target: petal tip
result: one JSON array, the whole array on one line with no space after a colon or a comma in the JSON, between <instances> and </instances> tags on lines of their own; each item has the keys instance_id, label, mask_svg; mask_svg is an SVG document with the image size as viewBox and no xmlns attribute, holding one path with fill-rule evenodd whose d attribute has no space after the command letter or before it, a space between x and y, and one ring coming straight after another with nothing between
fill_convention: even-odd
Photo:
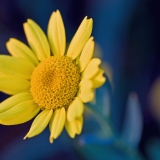
<instances>
[{"instance_id":1,"label":"petal tip","mask_svg":"<svg viewBox=\"0 0 160 160\"><path fill-rule=\"evenodd\" d=\"M72 135L70 135L71 138L75 138L76 133Z\"/></svg>"},{"instance_id":2,"label":"petal tip","mask_svg":"<svg viewBox=\"0 0 160 160\"><path fill-rule=\"evenodd\" d=\"M9 41L11 41L15 40L15 38L9 38Z\"/></svg>"},{"instance_id":3,"label":"petal tip","mask_svg":"<svg viewBox=\"0 0 160 160\"><path fill-rule=\"evenodd\" d=\"M91 41L94 41L94 37L92 35L90 38Z\"/></svg>"},{"instance_id":4,"label":"petal tip","mask_svg":"<svg viewBox=\"0 0 160 160\"><path fill-rule=\"evenodd\" d=\"M33 19L28 18L27 21L29 23L34 20L31 20Z\"/></svg>"},{"instance_id":5,"label":"petal tip","mask_svg":"<svg viewBox=\"0 0 160 160\"><path fill-rule=\"evenodd\" d=\"M6 46L8 49L10 41L9 39L6 43Z\"/></svg>"},{"instance_id":6,"label":"petal tip","mask_svg":"<svg viewBox=\"0 0 160 160\"><path fill-rule=\"evenodd\" d=\"M57 8L56 13L60 13L60 12Z\"/></svg>"},{"instance_id":7,"label":"petal tip","mask_svg":"<svg viewBox=\"0 0 160 160\"><path fill-rule=\"evenodd\" d=\"M91 29L93 25L93 20L94 19L90 18L86 20L88 20L88 23L92 24L91 25Z\"/></svg>"},{"instance_id":8,"label":"petal tip","mask_svg":"<svg viewBox=\"0 0 160 160\"><path fill-rule=\"evenodd\" d=\"M51 145L54 141L54 138L50 137L49 142L50 140Z\"/></svg>"},{"instance_id":9,"label":"petal tip","mask_svg":"<svg viewBox=\"0 0 160 160\"><path fill-rule=\"evenodd\" d=\"M24 22L23 25L24 30L28 25L27 22Z\"/></svg>"}]
</instances>

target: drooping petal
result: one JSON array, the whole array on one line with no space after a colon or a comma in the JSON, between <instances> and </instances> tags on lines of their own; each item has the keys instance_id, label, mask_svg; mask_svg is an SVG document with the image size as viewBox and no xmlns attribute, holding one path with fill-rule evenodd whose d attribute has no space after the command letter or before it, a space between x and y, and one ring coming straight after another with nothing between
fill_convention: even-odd
<instances>
[{"instance_id":1,"label":"drooping petal","mask_svg":"<svg viewBox=\"0 0 160 160\"><path fill-rule=\"evenodd\" d=\"M28 42L31 48L37 56L40 61L41 61L50 56L50 50L48 42L46 36L42 30L33 20L29 19L28 19L26 23L24 23L24 29L27 39Z\"/></svg>"},{"instance_id":2,"label":"drooping petal","mask_svg":"<svg viewBox=\"0 0 160 160\"><path fill-rule=\"evenodd\" d=\"M38 105L33 101L35 100L27 100L29 101L25 101L18 104L8 110L7 111L0 114L0 124L9 125L14 125L23 123L28 121L34 117L39 111L40 109Z\"/></svg>"},{"instance_id":3,"label":"drooping petal","mask_svg":"<svg viewBox=\"0 0 160 160\"><path fill-rule=\"evenodd\" d=\"M45 110L40 113L34 120L29 131L24 138L24 139L29 138L30 138L39 134L45 129L49 122L53 113L53 110L51 109L49 110Z\"/></svg>"},{"instance_id":4,"label":"drooping petal","mask_svg":"<svg viewBox=\"0 0 160 160\"><path fill-rule=\"evenodd\" d=\"M93 89L89 88L87 88L83 86L84 87L80 87L78 94L78 96L82 101L82 102L86 103L92 101L94 98L94 94Z\"/></svg>"},{"instance_id":5,"label":"drooping petal","mask_svg":"<svg viewBox=\"0 0 160 160\"><path fill-rule=\"evenodd\" d=\"M62 18L60 13L58 9L56 12L53 12L49 21L48 28L48 38L51 48L53 54L56 55L64 55L66 44L66 39L64 26Z\"/></svg>"},{"instance_id":6,"label":"drooping petal","mask_svg":"<svg viewBox=\"0 0 160 160\"><path fill-rule=\"evenodd\" d=\"M78 117L82 116L84 110L84 106L80 98L78 97L75 98L75 99L70 105L68 109L67 116L68 121L72 121Z\"/></svg>"},{"instance_id":7,"label":"drooping petal","mask_svg":"<svg viewBox=\"0 0 160 160\"><path fill-rule=\"evenodd\" d=\"M6 46L10 54L14 57L20 58L24 58L28 60L34 64L35 66L39 64L37 63L39 63L37 58L33 51L26 45L20 41L14 38L10 38L10 39L6 44Z\"/></svg>"},{"instance_id":8,"label":"drooping petal","mask_svg":"<svg viewBox=\"0 0 160 160\"><path fill-rule=\"evenodd\" d=\"M0 77L0 91L4 92L4 93L12 95L24 92L28 92L27 91L29 92L30 86L30 82L26 79L25 79L18 77L14 77L11 76L7 77Z\"/></svg>"},{"instance_id":9,"label":"drooping petal","mask_svg":"<svg viewBox=\"0 0 160 160\"><path fill-rule=\"evenodd\" d=\"M82 130L83 122L83 117L82 116L75 119L72 121L68 121L66 117L65 127L68 133L71 138L74 138L76 134L80 134Z\"/></svg>"},{"instance_id":10,"label":"drooping petal","mask_svg":"<svg viewBox=\"0 0 160 160\"><path fill-rule=\"evenodd\" d=\"M87 88L91 88L89 89L93 88L93 82L91 80L87 79L82 79L79 84L79 87L83 87L84 89Z\"/></svg>"},{"instance_id":11,"label":"drooping petal","mask_svg":"<svg viewBox=\"0 0 160 160\"><path fill-rule=\"evenodd\" d=\"M81 52L84 46L88 40L90 36L92 31L93 21L92 19L87 19L87 17L85 17L79 27L73 38L74 39L72 39L67 52L67 56L73 59L73 60L78 57L78 56Z\"/></svg>"},{"instance_id":12,"label":"drooping petal","mask_svg":"<svg viewBox=\"0 0 160 160\"><path fill-rule=\"evenodd\" d=\"M86 103L92 101L94 97L93 86L93 82L91 80L87 79L84 78L83 80L83 77L79 85L78 97L82 100L82 102Z\"/></svg>"},{"instance_id":13,"label":"drooping petal","mask_svg":"<svg viewBox=\"0 0 160 160\"><path fill-rule=\"evenodd\" d=\"M100 87L105 83L106 79L103 75L104 71L100 69L99 69L98 73L91 79L93 84L93 88L99 88Z\"/></svg>"},{"instance_id":14,"label":"drooping petal","mask_svg":"<svg viewBox=\"0 0 160 160\"><path fill-rule=\"evenodd\" d=\"M20 93L10 97L2 102L0 104L0 113L2 113L21 103L22 102L30 100L34 99L33 98L30 92L23 92L25 93Z\"/></svg>"},{"instance_id":15,"label":"drooping petal","mask_svg":"<svg viewBox=\"0 0 160 160\"><path fill-rule=\"evenodd\" d=\"M98 73L99 69L99 66L101 62L100 59L96 58L93 58L89 63L86 68L82 74L82 77L88 79L92 78L94 76Z\"/></svg>"},{"instance_id":16,"label":"drooping petal","mask_svg":"<svg viewBox=\"0 0 160 160\"><path fill-rule=\"evenodd\" d=\"M35 67L31 62L26 59L18 58L13 57L4 55L0 55L0 74L4 76L15 76L23 78L30 79L30 77L32 73L32 72Z\"/></svg>"},{"instance_id":17,"label":"drooping petal","mask_svg":"<svg viewBox=\"0 0 160 160\"><path fill-rule=\"evenodd\" d=\"M94 44L93 37L91 37L85 45L80 56L79 62L80 72L82 72L86 67L90 61L93 55L94 48Z\"/></svg>"},{"instance_id":18,"label":"drooping petal","mask_svg":"<svg viewBox=\"0 0 160 160\"><path fill-rule=\"evenodd\" d=\"M56 110L53 115L50 122L49 126L51 134L50 135L50 143L53 143L54 139L55 139L59 136L63 129L65 122L66 117L66 113L64 108L59 108L61 109L56 109Z\"/></svg>"}]
</instances>

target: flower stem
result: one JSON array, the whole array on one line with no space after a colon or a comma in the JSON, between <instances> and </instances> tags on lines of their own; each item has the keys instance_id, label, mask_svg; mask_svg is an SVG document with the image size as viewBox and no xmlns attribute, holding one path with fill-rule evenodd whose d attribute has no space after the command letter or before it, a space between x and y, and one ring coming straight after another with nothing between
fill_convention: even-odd
<instances>
[{"instance_id":1,"label":"flower stem","mask_svg":"<svg viewBox=\"0 0 160 160\"><path fill-rule=\"evenodd\" d=\"M86 112L87 112L93 116L96 120L98 123L101 129L103 135L109 137L107 136L111 136L113 133L113 132L109 123L103 118L98 114L94 111L96 110L89 108L91 107L85 106L85 108Z\"/></svg>"}]
</instances>

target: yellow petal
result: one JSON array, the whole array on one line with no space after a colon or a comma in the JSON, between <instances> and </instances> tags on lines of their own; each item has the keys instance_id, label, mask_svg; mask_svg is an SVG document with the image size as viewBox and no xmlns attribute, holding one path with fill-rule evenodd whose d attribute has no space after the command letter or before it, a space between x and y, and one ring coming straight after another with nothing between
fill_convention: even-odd
<instances>
[{"instance_id":1,"label":"yellow petal","mask_svg":"<svg viewBox=\"0 0 160 160\"><path fill-rule=\"evenodd\" d=\"M94 48L94 44L93 37L91 37L88 41L84 47L80 56L79 62L80 72L82 72L86 67L90 61L93 55Z\"/></svg>"},{"instance_id":2,"label":"yellow petal","mask_svg":"<svg viewBox=\"0 0 160 160\"><path fill-rule=\"evenodd\" d=\"M80 55L76 58L75 63L76 65L80 65L79 64Z\"/></svg>"},{"instance_id":3,"label":"yellow petal","mask_svg":"<svg viewBox=\"0 0 160 160\"><path fill-rule=\"evenodd\" d=\"M34 98L32 97L31 93L27 92L23 92L25 93L20 93L10 97L2 102L0 104L0 113L7 111L9 109L10 109L16 105L19 104L24 101L31 100Z\"/></svg>"},{"instance_id":4,"label":"yellow petal","mask_svg":"<svg viewBox=\"0 0 160 160\"><path fill-rule=\"evenodd\" d=\"M100 69L99 69L98 73L91 79L93 84L93 88L98 88L104 84L106 80L106 79L103 75L104 71Z\"/></svg>"},{"instance_id":5,"label":"yellow petal","mask_svg":"<svg viewBox=\"0 0 160 160\"><path fill-rule=\"evenodd\" d=\"M39 63L37 58L33 51L26 45L20 41L14 38L11 38L6 44L6 46L8 50L13 57L22 58L24 58L28 60L34 64L36 67L38 64Z\"/></svg>"},{"instance_id":6,"label":"yellow petal","mask_svg":"<svg viewBox=\"0 0 160 160\"><path fill-rule=\"evenodd\" d=\"M78 57L78 56L81 52L84 46L88 40L90 36L92 31L93 21L92 19L87 19L87 17L85 17L79 27L72 40L71 41L71 42L68 49L67 56L73 59L73 60Z\"/></svg>"},{"instance_id":7,"label":"yellow petal","mask_svg":"<svg viewBox=\"0 0 160 160\"><path fill-rule=\"evenodd\" d=\"M28 92L27 91L29 92L30 86L30 82L28 80L18 77L12 77L8 76L10 77L0 77L0 91L4 92L4 93L12 95L24 92Z\"/></svg>"},{"instance_id":8,"label":"yellow petal","mask_svg":"<svg viewBox=\"0 0 160 160\"><path fill-rule=\"evenodd\" d=\"M78 97L80 97L82 101L82 102L86 103L92 101L94 98L94 92L91 90L89 91L88 92L79 94Z\"/></svg>"},{"instance_id":9,"label":"yellow petal","mask_svg":"<svg viewBox=\"0 0 160 160\"><path fill-rule=\"evenodd\" d=\"M81 87L79 90L78 96L82 101L82 102L86 103L92 101L94 98L94 94L93 89Z\"/></svg>"},{"instance_id":10,"label":"yellow petal","mask_svg":"<svg viewBox=\"0 0 160 160\"><path fill-rule=\"evenodd\" d=\"M42 30L33 20L29 19L28 20L25 24L24 22L24 29L27 39L28 42L31 48L37 56L40 61L41 61L50 56L50 50L48 42L46 36Z\"/></svg>"},{"instance_id":11,"label":"yellow petal","mask_svg":"<svg viewBox=\"0 0 160 160\"><path fill-rule=\"evenodd\" d=\"M30 79L31 73L32 75L32 72L35 67L32 63L25 59L12 57L11 56L1 55L0 56L0 74L4 76L4 75L9 76L17 76L23 78Z\"/></svg>"},{"instance_id":12,"label":"yellow petal","mask_svg":"<svg viewBox=\"0 0 160 160\"><path fill-rule=\"evenodd\" d=\"M75 98L75 99L70 105L68 109L67 116L68 121L72 121L76 118L82 116L84 110L84 106L80 98L78 97Z\"/></svg>"},{"instance_id":13,"label":"yellow petal","mask_svg":"<svg viewBox=\"0 0 160 160\"><path fill-rule=\"evenodd\" d=\"M56 12L53 12L49 21L48 28L48 38L51 48L53 54L56 55L64 55L66 44L66 39L64 26L62 18L60 13L58 9Z\"/></svg>"},{"instance_id":14,"label":"yellow petal","mask_svg":"<svg viewBox=\"0 0 160 160\"><path fill-rule=\"evenodd\" d=\"M61 109L56 109L51 119L49 126L51 134L50 135L50 143L53 143L53 140L57 138L59 136L63 129L66 117L65 109L63 108L59 108Z\"/></svg>"},{"instance_id":15,"label":"yellow petal","mask_svg":"<svg viewBox=\"0 0 160 160\"><path fill-rule=\"evenodd\" d=\"M39 111L40 109L38 105L33 101L35 100L27 100L29 101L25 101L18 104L6 111L0 114L0 124L9 125L14 125L23 123L28 121L34 117Z\"/></svg>"},{"instance_id":16,"label":"yellow petal","mask_svg":"<svg viewBox=\"0 0 160 160\"><path fill-rule=\"evenodd\" d=\"M71 138L74 138L76 134L80 134L82 130L83 122L83 117L81 117L83 116L79 117L73 120L74 121L69 121L66 119L65 127L68 133Z\"/></svg>"},{"instance_id":17,"label":"yellow petal","mask_svg":"<svg viewBox=\"0 0 160 160\"><path fill-rule=\"evenodd\" d=\"M24 139L29 138L35 136L39 134L45 129L49 122L53 113L53 112L52 108L51 110L45 110L40 113L34 120L29 131L24 138Z\"/></svg>"},{"instance_id":18,"label":"yellow petal","mask_svg":"<svg viewBox=\"0 0 160 160\"><path fill-rule=\"evenodd\" d=\"M73 121L77 121L73 123L76 123L77 128L77 132L75 132L79 135L81 133L83 124L83 116L82 116L78 118Z\"/></svg>"},{"instance_id":19,"label":"yellow petal","mask_svg":"<svg viewBox=\"0 0 160 160\"><path fill-rule=\"evenodd\" d=\"M92 101L94 97L93 86L93 82L91 80L87 79L82 79L79 85L78 97L82 100L82 102L86 103Z\"/></svg>"},{"instance_id":20,"label":"yellow petal","mask_svg":"<svg viewBox=\"0 0 160 160\"><path fill-rule=\"evenodd\" d=\"M101 62L100 59L97 58L93 58L89 63L86 68L82 74L83 79L84 78L89 79L96 75L99 70L99 66Z\"/></svg>"},{"instance_id":21,"label":"yellow petal","mask_svg":"<svg viewBox=\"0 0 160 160\"><path fill-rule=\"evenodd\" d=\"M93 86L93 82L91 80L87 79L82 79L79 84L79 86L85 88L83 89L88 88L90 88L90 90Z\"/></svg>"}]
</instances>

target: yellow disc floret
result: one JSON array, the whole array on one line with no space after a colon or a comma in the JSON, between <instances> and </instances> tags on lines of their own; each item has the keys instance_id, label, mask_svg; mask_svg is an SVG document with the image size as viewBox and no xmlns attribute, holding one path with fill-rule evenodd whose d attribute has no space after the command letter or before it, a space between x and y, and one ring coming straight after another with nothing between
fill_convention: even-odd
<instances>
[{"instance_id":1,"label":"yellow disc floret","mask_svg":"<svg viewBox=\"0 0 160 160\"><path fill-rule=\"evenodd\" d=\"M80 81L80 72L78 67L72 59L65 56L51 56L40 63L34 70L31 77L31 88L30 90L36 103L43 109L54 109L63 107L67 108L71 102L72 102L76 95L78 90L78 86Z\"/></svg>"}]
</instances>

